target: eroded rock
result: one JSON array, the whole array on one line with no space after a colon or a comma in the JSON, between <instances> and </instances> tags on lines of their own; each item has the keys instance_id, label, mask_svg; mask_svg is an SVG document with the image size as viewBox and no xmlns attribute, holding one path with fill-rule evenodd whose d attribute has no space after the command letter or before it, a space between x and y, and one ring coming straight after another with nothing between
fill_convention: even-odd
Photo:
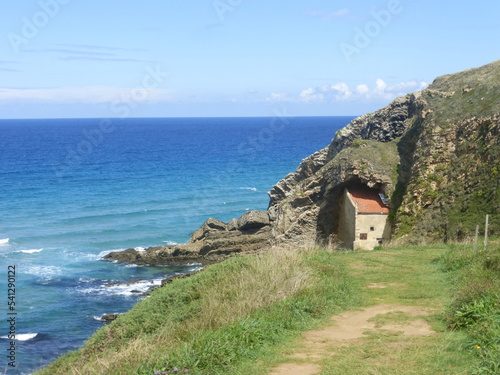
<instances>
[{"instance_id":1,"label":"eroded rock","mask_svg":"<svg viewBox=\"0 0 500 375\"><path fill-rule=\"evenodd\" d=\"M210 218L197 230L192 235L189 243L180 245L153 247L148 248L144 251L138 251L134 249L129 249L122 251L113 252L102 258L106 260L144 265L178 265L196 262L207 264L218 262L234 254L256 252L270 245L271 237L271 230L269 216L266 211L248 211L238 219L231 220L228 224L214 218Z\"/></svg>"}]
</instances>

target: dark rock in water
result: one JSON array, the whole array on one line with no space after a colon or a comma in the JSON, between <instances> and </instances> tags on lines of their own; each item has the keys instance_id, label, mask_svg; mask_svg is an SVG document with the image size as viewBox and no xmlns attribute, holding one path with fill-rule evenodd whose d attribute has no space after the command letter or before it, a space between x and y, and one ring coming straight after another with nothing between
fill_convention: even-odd
<instances>
[{"instance_id":1,"label":"dark rock in water","mask_svg":"<svg viewBox=\"0 0 500 375\"><path fill-rule=\"evenodd\" d=\"M269 246L271 239L271 227L268 213L264 211L249 211L237 220L233 220L228 224L210 217L200 228L193 233L189 243L178 245L154 247L147 248L144 252L131 249L109 253L102 259L141 265L183 265L195 262L203 265L219 262L234 254L243 254L257 252Z\"/></svg>"},{"instance_id":2,"label":"dark rock in water","mask_svg":"<svg viewBox=\"0 0 500 375\"><path fill-rule=\"evenodd\" d=\"M132 279L132 280L121 282L112 282L104 284L102 285L106 287L121 286L129 286L135 284L139 282L148 281L144 279Z\"/></svg>"},{"instance_id":3,"label":"dark rock in water","mask_svg":"<svg viewBox=\"0 0 500 375\"><path fill-rule=\"evenodd\" d=\"M109 323L117 319L121 314L116 313L113 313L109 314L104 314L99 318L106 323Z\"/></svg>"},{"instance_id":4,"label":"dark rock in water","mask_svg":"<svg viewBox=\"0 0 500 375\"><path fill-rule=\"evenodd\" d=\"M125 263L142 265L147 264L142 261L141 253L134 249L130 248L122 251L112 252L104 256L102 259L116 261L120 263Z\"/></svg>"}]
</instances>

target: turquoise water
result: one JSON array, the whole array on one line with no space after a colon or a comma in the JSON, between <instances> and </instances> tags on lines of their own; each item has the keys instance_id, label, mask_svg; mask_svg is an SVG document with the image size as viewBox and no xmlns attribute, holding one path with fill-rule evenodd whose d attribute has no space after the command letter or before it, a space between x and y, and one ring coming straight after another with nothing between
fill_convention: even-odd
<instances>
[{"instance_id":1,"label":"turquoise water","mask_svg":"<svg viewBox=\"0 0 500 375\"><path fill-rule=\"evenodd\" d=\"M337 130L349 123L352 117L300 117L296 118L196 118L101 120L97 119L21 120L0 120L0 305L1 324L0 329L0 370L8 364L9 340L7 273L9 265L16 265L15 311L16 323L15 358L17 367L8 369L7 374L26 374L66 352L77 348L103 323L97 319L104 313L124 312L140 299L132 289L146 290L168 276L195 270L199 265L175 267L140 267L99 261L100 257L111 251L133 247L137 248L187 242L191 233L210 216L226 221L251 209L266 210L268 203L267 191L280 179L295 169L303 158L328 145ZM147 281L129 286L106 287L104 283L142 278Z\"/></svg>"}]
</instances>

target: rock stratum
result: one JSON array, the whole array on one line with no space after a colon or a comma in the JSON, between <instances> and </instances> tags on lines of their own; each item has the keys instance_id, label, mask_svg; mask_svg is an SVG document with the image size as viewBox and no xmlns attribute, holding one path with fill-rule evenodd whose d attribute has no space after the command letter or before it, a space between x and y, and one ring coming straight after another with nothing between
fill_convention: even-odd
<instances>
[{"instance_id":1,"label":"rock stratum","mask_svg":"<svg viewBox=\"0 0 500 375\"><path fill-rule=\"evenodd\" d=\"M103 257L102 259L141 265L178 265L196 262L207 264L220 261L231 255L253 253L264 249L270 246L272 237L271 228L268 212L264 211L248 211L239 218L226 223L211 217L198 229L192 234L189 243L170 246L151 247L142 252L134 249L129 249L122 251L113 252Z\"/></svg>"},{"instance_id":2,"label":"rock stratum","mask_svg":"<svg viewBox=\"0 0 500 375\"><path fill-rule=\"evenodd\" d=\"M205 263L218 261L232 254L261 251L275 243L297 243L305 240L326 243L337 237L339 225L340 198L344 189L350 185L363 184L381 191L388 197L391 209L390 218L394 237L410 243L457 240L473 235L476 225L482 223L486 214L490 214L490 231L497 234L500 230L500 90L500 60L484 66L437 78L427 89L398 98L380 110L357 118L336 133L330 145L303 160L295 172L286 176L269 191L270 203L267 211L251 211L227 223L214 219L207 220L192 236L188 244L172 246L153 247L141 252L130 249L109 254L105 259L138 264L183 264L195 261Z\"/></svg>"}]
</instances>

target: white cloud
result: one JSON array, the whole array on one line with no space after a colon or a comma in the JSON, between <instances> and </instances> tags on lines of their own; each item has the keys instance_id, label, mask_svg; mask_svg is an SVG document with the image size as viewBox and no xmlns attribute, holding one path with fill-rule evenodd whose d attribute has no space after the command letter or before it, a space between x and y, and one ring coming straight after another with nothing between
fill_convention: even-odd
<instances>
[{"instance_id":1,"label":"white cloud","mask_svg":"<svg viewBox=\"0 0 500 375\"><path fill-rule=\"evenodd\" d=\"M266 101L271 102L288 102L293 101L295 100L287 95L288 94L282 93L271 93L269 97L266 98Z\"/></svg>"},{"instance_id":2,"label":"white cloud","mask_svg":"<svg viewBox=\"0 0 500 375\"><path fill-rule=\"evenodd\" d=\"M357 86L356 89L357 94L363 95L369 92L369 87L365 84L361 84Z\"/></svg>"},{"instance_id":3,"label":"white cloud","mask_svg":"<svg viewBox=\"0 0 500 375\"><path fill-rule=\"evenodd\" d=\"M332 90L334 91L334 98L337 100L354 100L358 99L375 100L385 100L389 101L412 92L424 89L429 85L425 82L421 82L413 81L403 82L393 85L388 85L383 79L379 78L375 81L375 85L371 87L367 84L358 84L352 92L347 84L343 83L338 83L332 86Z\"/></svg>"},{"instance_id":4,"label":"white cloud","mask_svg":"<svg viewBox=\"0 0 500 375\"><path fill-rule=\"evenodd\" d=\"M376 81L376 87L375 91L381 93L385 92L386 87L387 89L387 84L382 79L378 78Z\"/></svg>"},{"instance_id":5,"label":"white cloud","mask_svg":"<svg viewBox=\"0 0 500 375\"><path fill-rule=\"evenodd\" d=\"M412 92L421 90L427 87L429 83L423 82L425 81L418 82L414 80L405 82L401 82L390 86L386 84L383 80L379 78L376 82L376 87L370 94L370 96L383 98L388 100L392 100L396 98L407 94Z\"/></svg>"},{"instance_id":6,"label":"white cloud","mask_svg":"<svg viewBox=\"0 0 500 375\"><path fill-rule=\"evenodd\" d=\"M61 103L74 102L95 104L99 103L128 102L155 102L168 100L170 96L166 90L162 89L146 89L139 86L135 88L122 88L94 86L96 87L88 87L78 88L74 87L41 89L0 89L0 101L19 100L33 100L33 101Z\"/></svg>"},{"instance_id":7,"label":"white cloud","mask_svg":"<svg viewBox=\"0 0 500 375\"><path fill-rule=\"evenodd\" d=\"M300 100L304 102L319 101L323 101L324 97L324 94L320 93L318 93L315 89L311 88L302 91L299 95Z\"/></svg>"},{"instance_id":8,"label":"white cloud","mask_svg":"<svg viewBox=\"0 0 500 375\"><path fill-rule=\"evenodd\" d=\"M308 103L329 101L334 102L364 100L373 101L390 101L396 98L415 91L421 90L429 85L425 82L419 82L414 80L405 82L401 82L393 85L388 85L383 79L379 78L371 85L363 83L351 88L346 82L339 82L332 85L325 85L314 88L311 87L303 90L297 95L293 95L281 93L272 93L266 100L272 102L299 102Z\"/></svg>"},{"instance_id":9,"label":"white cloud","mask_svg":"<svg viewBox=\"0 0 500 375\"><path fill-rule=\"evenodd\" d=\"M334 91L335 95L334 95L337 100L345 100L349 99L352 95L352 93L349 87L346 83L341 82L331 86L331 89Z\"/></svg>"}]
</instances>

